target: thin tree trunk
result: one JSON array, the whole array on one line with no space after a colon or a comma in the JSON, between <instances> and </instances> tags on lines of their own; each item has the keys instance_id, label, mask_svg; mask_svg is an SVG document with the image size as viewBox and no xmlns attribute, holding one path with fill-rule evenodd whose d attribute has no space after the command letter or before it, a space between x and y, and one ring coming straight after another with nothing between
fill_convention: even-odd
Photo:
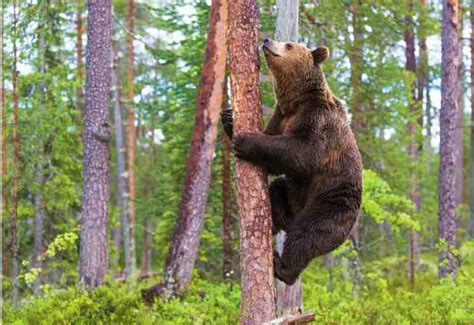
<instances>
[{"instance_id":1,"label":"thin tree trunk","mask_svg":"<svg viewBox=\"0 0 474 325\"><path fill-rule=\"evenodd\" d=\"M408 147L408 154L410 158L410 198L415 207L417 213L420 208L420 204L418 176L416 172L415 168L419 155L419 139L421 138L418 133L421 127L418 123L420 120L419 108L421 104L417 102L418 98L416 92L416 86L414 81L409 85L410 91L410 95L408 99L409 106L408 129L408 136L409 140ZM413 12L413 2L410 0L408 2L408 13L405 17L405 24L406 28L404 34L405 46L405 54L406 60L405 69L415 76L417 72L415 49L414 24L412 16ZM409 236L409 260L408 271L411 285L414 286L418 258L416 253L418 245L416 231L410 229Z\"/></svg>"},{"instance_id":2,"label":"thin tree trunk","mask_svg":"<svg viewBox=\"0 0 474 325\"><path fill-rule=\"evenodd\" d=\"M442 69L441 92L440 128L440 158L439 181L439 221L438 225L439 239L446 245L441 250L439 254L439 260L438 273L439 277L451 276L454 280L456 272L455 260L452 251L455 244L455 234L456 230L455 217L455 201L456 197L455 180L455 137L456 117L458 102L458 84L459 52L457 32L458 22L458 4L457 0L443 0L442 37Z\"/></svg>"},{"instance_id":3,"label":"thin tree trunk","mask_svg":"<svg viewBox=\"0 0 474 325\"><path fill-rule=\"evenodd\" d=\"M360 133L364 126L362 108L360 96L361 80L361 72L363 53L362 43L363 38L360 20L360 13L359 9L360 5L360 0L352 0L350 9L351 11L353 39L352 49L349 57L351 68L352 101L351 100L352 112L352 123L351 127L357 139L360 139ZM361 274L359 250L359 221L357 221L352 230L351 237L353 248L356 254L350 257L349 265L352 269L353 296L358 296L358 290L362 275Z\"/></svg>"},{"instance_id":4,"label":"thin tree trunk","mask_svg":"<svg viewBox=\"0 0 474 325\"><path fill-rule=\"evenodd\" d=\"M470 71L471 81L471 131L470 137L471 147L471 182L470 186L471 190L471 199L470 206L471 210L470 225L470 231L471 237L474 237L474 0L471 0L471 10L470 14L471 28L471 40L470 44L471 48L471 67Z\"/></svg>"},{"instance_id":5,"label":"thin tree trunk","mask_svg":"<svg viewBox=\"0 0 474 325\"><path fill-rule=\"evenodd\" d=\"M273 264L270 203L265 171L243 160L237 159L235 167L240 224L241 297L241 313L240 320L241 324L262 324L276 318L275 297L275 289L273 283ZM263 123L259 87L259 47L258 43L259 31L259 18L256 0L235 0L230 3L229 10L229 48L230 70L235 133L260 131Z\"/></svg>"},{"instance_id":6,"label":"thin tree trunk","mask_svg":"<svg viewBox=\"0 0 474 325\"><path fill-rule=\"evenodd\" d=\"M144 292L144 299L150 303L157 294L164 293L166 297L171 297L183 292L188 286L190 282L199 244L203 218L206 204L211 172L211 165L215 151L217 132L217 127L222 99L225 76L227 44L226 38L227 24L227 0L213 0L212 2L204 61L198 95L195 122L190 150L186 167L186 174L181 199L179 216L174 230L171 245L165 266L162 285L157 285Z\"/></svg>"},{"instance_id":7,"label":"thin tree trunk","mask_svg":"<svg viewBox=\"0 0 474 325\"><path fill-rule=\"evenodd\" d=\"M124 141L122 112L121 101L121 87L119 79L117 56L114 46L114 65L112 73L112 85L114 97L114 104L113 108L115 135L117 183L117 192L116 196L117 206L119 210L119 217L123 238L123 248L125 259L125 264L130 265L128 250L130 246L129 218L127 212L127 198L126 185L127 187L125 156L126 151ZM120 255L120 250L122 241L120 227L116 227L119 229L115 229L113 234L114 242L118 251L118 258ZM118 266L118 263L113 263L117 266Z\"/></svg>"},{"instance_id":8,"label":"thin tree trunk","mask_svg":"<svg viewBox=\"0 0 474 325\"><path fill-rule=\"evenodd\" d=\"M4 235L8 232L6 222L8 211L8 196L9 196L7 183L8 177L8 141L7 118L5 103L5 87L4 78L1 78L1 108L2 130L2 206L2 223L3 231L2 235ZM2 275L6 278L9 274L9 254L6 237L3 237L2 244ZM1 64L3 70L4 64L4 9L2 6L2 11L0 23L1 23Z\"/></svg>"},{"instance_id":9,"label":"thin tree trunk","mask_svg":"<svg viewBox=\"0 0 474 325\"><path fill-rule=\"evenodd\" d=\"M83 35L82 12L81 13L82 6L82 1L79 0L77 4L76 25L76 54L77 68L76 66L77 74L77 78L79 81L76 91L76 106L77 110L82 112L83 108L83 86L82 82L83 78L83 50L82 39Z\"/></svg>"},{"instance_id":10,"label":"thin tree trunk","mask_svg":"<svg viewBox=\"0 0 474 325\"><path fill-rule=\"evenodd\" d=\"M43 233L44 211L43 193L42 192L44 181L44 174L43 165L41 161L43 155L44 155L43 145L40 141L39 145L39 149L37 154L40 160L35 167L37 190L34 195L35 216L34 217L34 244L33 267L39 270L39 273L34 283L34 294L39 295L40 291L43 263L41 256L43 253ZM38 44L40 51L40 67L39 71L43 81L40 87L41 98L40 103L39 110L44 112L44 100L46 96L46 86L44 82L44 78L46 67L46 51L45 34L44 30L47 23L46 19L40 26L39 44ZM49 2L48 0L41 10L48 11Z\"/></svg>"},{"instance_id":11,"label":"thin tree trunk","mask_svg":"<svg viewBox=\"0 0 474 325\"><path fill-rule=\"evenodd\" d=\"M277 0L277 7L276 30L275 37L277 41L286 42L286 41L295 42L299 41L298 40L299 0ZM289 314L295 314L303 310L302 289L301 275L293 285L289 286L282 281L276 280L276 301L277 315L281 316ZM284 231L280 231L276 237L276 245L277 251L281 256L286 235Z\"/></svg>"},{"instance_id":12,"label":"thin tree trunk","mask_svg":"<svg viewBox=\"0 0 474 325\"><path fill-rule=\"evenodd\" d=\"M464 186L464 150L463 133L464 101L464 91L463 93L464 80L463 45L462 37L463 35L463 4L462 0L459 0L458 9L458 19L459 21L457 30L458 44L458 61L459 63L457 80L458 84L457 106L456 119L454 133L455 141L454 139L455 159L455 208L459 207L463 202ZM462 222L461 218L457 216L457 222L458 224Z\"/></svg>"},{"instance_id":13,"label":"thin tree trunk","mask_svg":"<svg viewBox=\"0 0 474 325\"><path fill-rule=\"evenodd\" d=\"M13 193L11 229L12 269L12 302L14 306L18 306L18 286L19 264L19 258L18 253L19 247L17 235L18 219L19 184L19 156L20 146L18 130L19 124L19 112L17 86L17 45L16 41L17 37L17 17L16 12L17 4L16 0L13 0L13 27L12 31L14 39L13 42L13 58L12 81L13 90L12 94L13 98Z\"/></svg>"},{"instance_id":14,"label":"thin tree trunk","mask_svg":"<svg viewBox=\"0 0 474 325\"><path fill-rule=\"evenodd\" d=\"M233 271L232 229L232 193L231 170L230 151L231 153L231 142L225 132L222 132L222 138L223 146L222 157L223 161L222 168L222 183L223 221L223 227L222 231L223 235L223 279L232 277ZM224 111L229 107L227 91L227 77L224 83L224 88L222 105Z\"/></svg>"},{"instance_id":15,"label":"thin tree trunk","mask_svg":"<svg viewBox=\"0 0 474 325\"><path fill-rule=\"evenodd\" d=\"M84 118L84 176L83 199L81 218L80 254L79 277L80 283L89 287L95 287L102 284L108 265L107 219L108 215L109 182L109 148L110 134L108 105L111 79L112 55L112 5L111 0L88 0L88 9L89 13L87 31L88 37L86 63L86 91L85 95L86 103Z\"/></svg>"},{"instance_id":16,"label":"thin tree trunk","mask_svg":"<svg viewBox=\"0 0 474 325\"><path fill-rule=\"evenodd\" d=\"M144 223L143 230L143 244L142 248L141 271L141 277L144 278L148 277L150 271L151 259L151 248L152 226L152 221L150 218L146 218Z\"/></svg>"},{"instance_id":17,"label":"thin tree trunk","mask_svg":"<svg viewBox=\"0 0 474 325\"><path fill-rule=\"evenodd\" d=\"M136 271L136 245L135 236L136 214L135 204L136 198L136 184L135 169L136 147L136 130L135 126L134 89L134 50L133 35L135 31L135 7L134 0L128 0L128 16L127 21L129 33L128 36L128 65L127 69L128 81L128 117L127 140L127 151L129 196L128 207L128 214L129 220L128 224L129 228L129 246L125 248L126 273L126 277L129 278L135 275Z\"/></svg>"}]
</instances>

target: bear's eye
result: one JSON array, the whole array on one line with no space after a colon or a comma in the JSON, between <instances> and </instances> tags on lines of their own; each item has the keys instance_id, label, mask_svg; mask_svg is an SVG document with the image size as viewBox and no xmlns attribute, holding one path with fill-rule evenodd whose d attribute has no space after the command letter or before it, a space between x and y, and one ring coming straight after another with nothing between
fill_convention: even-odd
<instances>
[{"instance_id":1,"label":"bear's eye","mask_svg":"<svg viewBox=\"0 0 474 325\"><path fill-rule=\"evenodd\" d=\"M291 50L293 47L293 45L289 43L286 43L285 46L287 50Z\"/></svg>"}]
</instances>

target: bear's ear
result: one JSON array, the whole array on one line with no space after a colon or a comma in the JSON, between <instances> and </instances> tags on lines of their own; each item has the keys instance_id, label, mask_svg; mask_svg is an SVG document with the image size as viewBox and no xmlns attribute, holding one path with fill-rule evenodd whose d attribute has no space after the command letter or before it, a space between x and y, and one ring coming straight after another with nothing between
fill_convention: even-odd
<instances>
[{"instance_id":1,"label":"bear's ear","mask_svg":"<svg viewBox=\"0 0 474 325\"><path fill-rule=\"evenodd\" d=\"M329 49L326 47L318 47L318 48L312 51L312 53L314 61L315 64L319 64L326 60L329 56Z\"/></svg>"}]
</instances>

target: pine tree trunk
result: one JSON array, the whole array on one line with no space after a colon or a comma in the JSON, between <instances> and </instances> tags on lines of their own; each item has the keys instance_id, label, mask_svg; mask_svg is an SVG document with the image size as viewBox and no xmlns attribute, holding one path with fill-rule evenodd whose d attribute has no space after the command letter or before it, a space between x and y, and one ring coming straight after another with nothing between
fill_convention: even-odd
<instances>
[{"instance_id":1,"label":"pine tree trunk","mask_svg":"<svg viewBox=\"0 0 474 325\"><path fill-rule=\"evenodd\" d=\"M457 106L455 126L454 132L455 154L455 208L459 207L463 202L464 186L464 153L463 130L464 104L464 93L463 89L464 85L464 74L463 51L463 43L462 39L463 33L463 4L462 0L459 0L458 9L458 21L459 21L457 30L458 44L458 61L459 63L457 80L458 84L457 89L458 93L457 98ZM462 221L460 216L456 216L456 221L459 225Z\"/></svg>"},{"instance_id":2,"label":"pine tree trunk","mask_svg":"<svg viewBox=\"0 0 474 325\"><path fill-rule=\"evenodd\" d=\"M439 240L444 242L445 246L440 250L439 257L438 276L443 277L450 276L455 279L456 267L452 250L455 244L455 234L456 230L455 217L455 201L456 197L455 180L456 175L455 170L455 154L456 150L455 145L455 137L456 117L458 102L458 84L459 52L457 32L458 22L458 4L457 0L443 0L442 37L442 69L441 92L440 129L440 158L439 181L439 221L438 226L439 236Z\"/></svg>"},{"instance_id":3,"label":"pine tree trunk","mask_svg":"<svg viewBox=\"0 0 474 325\"><path fill-rule=\"evenodd\" d=\"M222 132L222 141L223 145L222 154L222 158L223 162L222 167L222 183L223 219L223 227L222 231L223 235L223 275L224 279L232 276L233 272L232 228L233 224L232 211L232 192L231 169L231 163L230 159L231 149L231 142L225 132ZM229 107L227 91L227 77L224 83L224 88L222 104L224 112Z\"/></svg>"},{"instance_id":4,"label":"pine tree trunk","mask_svg":"<svg viewBox=\"0 0 474 325\"><path fill-rule=\"evenodd\" d=\"M470 186L471 190L471 197L470 208L471 212L470 221L470 231L471 237L474 237L474 0L471 0L471 10L470 14L471 28L471 38L470 42L471 52L471 67L470 71L471 83L471 130L470 136L471 150L471 182Z\"/></svg>"},{"instance_id":5,"label":"pine tree trunk","mask_svg":"<svg viewBox=\"0 0 474 325\"><path fill-rule=\"evenodd\" d=\"M299 0L277 0L276 32L275 37L277 41L286 42L284 41L298 42ZM277 315L281 316L289 314L295 314L303 310L302 289L301 275L292 286L287 286L283 281L276 280L276 301ZM280 231L276 237L276 245L277 251L281 256L286 235L284 231Z\"/></svg>"},{"instance_id":6,"label":"pine tree trunk","mask_svg":"<svg viewBox=\"0 0 474 325\"><path fill-rule=\"evenodd\" d=\"M144 292L144 299L150 303L157 294L163 294L167 297L171 297L181 293L187 288L190 282L199 244L211 173L211 166L215 150L217 134L217 127L222 99L225 76L227 44L226 40L227 22L227 0L212 0L206 48L197 101L196 114L191 146L186 167L186 174L181 199L179 216L173 233L170 250L166 262L162 285L157 285Z\"/></svg>"},{"instance_id":7,"label":"pine tree trunk","mask_svg":"<svg viewBox=\"0 0 474 325\"><path fill-rule=\"evenodd\" d=\"M134 89L134 45L133 40L135 29L135 7L134 0L128 0L128 10L127 27L130 34L127 35L128 39L128 65L127 69L128 81L128 116L127 139L127 152L129 196L128 206L129 246L125 248L126 276L128 279L136 274L136 240L135 236L136 214L135 204L136 198L136 184L135 169L136 147L136 138L135 117L134 98L135 94Z\"/></svg>"},{"instance_id":8,"label":"pine tree trunk","mask_svg":"<svg viewBox=\"0 0 474 325\"><path fill-rule=\"evenodd\" d=\"M141 261L141 277L144 278L148 277L149 273L151 269L150 267L151 263L151 248L152 226L152 221L150 218L146 218L144 223L143 232L142 258Z\"/></svg>"},{"instance_id":9,"label":"pine tree trunk","mask_svg":"<svg viewBox=\"0 0 474 325\"><path fill-rule=\"evenodd\" d=\"M421 103L417 102L418 98L416 92L416 86L414 81L409 85L410 91L410 95L408 99L410 114L408 120L408 136L409 140L408 149L408 154L410 158L410 198L415 207L417 213L420 208L420 204L418 176L415 170L419 155L419 140L422 136L417 133L421 130L421 125L418 125L421 116L419 109ZM410 0L408 2L408 13L405 17L405 24L406 28L404 34L405 46L405 54L406 60L405 69L415 76L417 72L415 49L415 44L413 14L413 2ZM408 271L411 285L414 286L418 258L417 254L418 248L418 244L416 231L410 229L409 236L409 262Z\"/></svg>"},{"instance_id":10,"label":"pine tree trunk","mask_svg":"<svg viewBox=\"0 0 474 325\"><path fill-rule=\"evenodd\" d=\"M80 254L79 277L80 283L89 287L95 287L102 284L108 265L108 247L107 228L109 185L109 144L110 138L109 115L109 95L111 79L112 37L112 7L111 0L88 0L88 7L89 14L87 31L88 39L87 43L86 76L86 91L85 95L86 103L84 118L84 174L83 197L81 216Z\"/></svg>"},{"instance_id":11,"label":"pine tree trunk","mask_svg":"<svg viewBox=\"0 0 474 325\"><path fill-rule=\"evenodd\" d=\"M266 175L263 170L245 161L237 159L235 167L237 190L237 198L240 220L241 302L241 324L262 324L276 318L275 299L275 289L273 283L273 265L271 223L271 215ZM259 47L258 43L259 31L259 18L256 0L233 0L229 6L229 48L230 70L235 133L246 132L257 132L261 130L263 124L259 88Z\"/></svg>"},{"instance_id":12,"label":"pine tree trunk","mask_svg":"<svg viewBox=\"0 0 474 325\"><path fill-rule=\"evenodd\" d=\"M121 226L114 230L113 239L118 251L116 263L113 264L118 267L118 261L119 259L122 241L120 229L123 235L123 248L125 259L125 264L129 266L129 255L126 253L130 246L130 241L129 222L127 206L127 195L126 188L127 184L126 173L125 154L126 150L124 142L123 122L121 100L121 87L119 77L118 69L117 54L114 47L114 65L112 73L112 84L114 99L113 113L114 117L115 139L116 157L117 189L116 200L119 211L119 218Z\"/></svg>"},{"instance_id":13,"label":"pine tree trunk","mask_svg":"<svg viewBox=\"0 0 474 325\"><path fill-rule=\"evenodd\" d=\"M14 36L13 47L13 59L12 80L13 92L12 90L13 104L13 174L13 187L11 233L12 265L12 302L14 306L18 306L18 286L19 264L19 258L18 253L19 247L17 235L18 219L19 184L19 159L20 143L18 131L19 123L19 112L17 86L17 46L16 42L17 36L17 16L16 14L17 4L16 0L13 0L13 25L12 32Z\"/></svg>"},{"instance_id":14,"label":"pine tree trunk","mask_svg":"<svg viewBox=\"0 0 474 325\"><path fill-rule=\"evenodd\" d=\"M8 180L8 140L7 117L5 106L5 85L4 78L1 78L1 101L2 101L0 109L1 109L2 129L2 179L1 177L2 185L2 200L1 204L2 226L2 236L4 236L2 242L2 275L6 278L9 274L9 264L10 262L9 257L10 253L8 247L6 235L8 232L7 222L5 222L8 217L8 188L7 184ZM2 50L1 62L2 70L4 66L4 10L1 15L1 32Z\"/></svg>"}]
</instances>

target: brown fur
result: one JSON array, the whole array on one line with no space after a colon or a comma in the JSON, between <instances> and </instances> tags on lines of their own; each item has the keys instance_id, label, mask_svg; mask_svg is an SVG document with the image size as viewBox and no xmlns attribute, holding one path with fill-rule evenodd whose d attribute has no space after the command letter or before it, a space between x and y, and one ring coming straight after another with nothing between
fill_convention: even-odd
<instances>
[{"instance_id":1,"label":"brown fur","mask_svg":"<svg viewBox=\"0 0 474 325\"><path fill-rule=\"evenodd\" d=\"M320 65L329 55L327 48L319 48L313 51L300 44L266 41L264 47L265 58L274 78L274 85L277 101L275 112L266 129L264 134L246 133L237 134L234 140L235 155L261 166L274 175L285 175L274 180L270 186L270 192L274 232L285 230L287 234L282 255L274 254L274 268L276 277L291 285L314 257L326 254L338 247L347 239L358 217L361 203L362 187L362 165L359 151L342 104L332 93L328 86ZM224 120L225 129L231 137L231 115L227 114Z\"/></svg>"}]
</instances>

